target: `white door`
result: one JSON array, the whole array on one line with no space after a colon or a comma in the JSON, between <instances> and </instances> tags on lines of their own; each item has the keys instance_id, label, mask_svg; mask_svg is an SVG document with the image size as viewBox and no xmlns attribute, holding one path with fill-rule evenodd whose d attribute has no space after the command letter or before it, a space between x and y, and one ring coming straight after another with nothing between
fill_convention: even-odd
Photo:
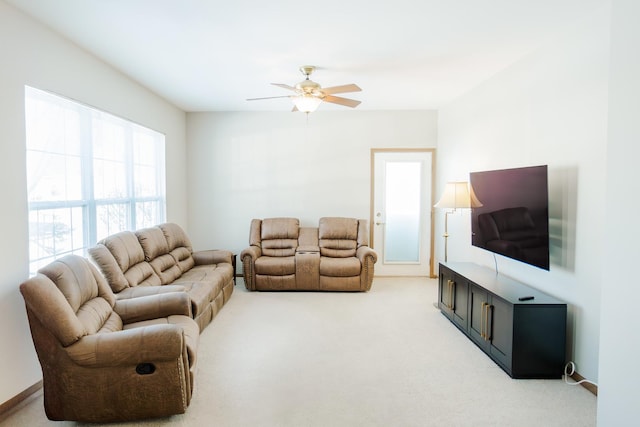
<instances>
[{"instance_id":1,"label":"white door","mask_svg":"<svg viewBox=\"0 0 640 427\"><path fill-rule=\"evenodd\" d=\"M433 154L432 150L418 151L373 151L373 207L371 223L372 231L372 247L378 252L378 261L375 267L375 274L381 276L430 276L431 244L432 166Z\"/></svg>"}]
</instances>

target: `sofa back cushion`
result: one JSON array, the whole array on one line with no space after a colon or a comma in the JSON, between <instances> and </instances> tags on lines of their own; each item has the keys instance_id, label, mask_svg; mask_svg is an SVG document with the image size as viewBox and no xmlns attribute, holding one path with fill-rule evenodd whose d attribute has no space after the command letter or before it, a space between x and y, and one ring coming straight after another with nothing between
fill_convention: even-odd
<instances>
[{"instance_id":1,"label":"sofa back cushion","mask_svg":"<svg viewBox=\"0 0 640 427\"><path fill-rule=\"evenodd\" d=\"M45 276L54 284L64 298L64 302L59 298L54 298L49 305L62 304L62 307L57 307L58 315L45 321L57 324L63 334L58 337L64 345L70 345L82 336L94 334L101 330L106 324L111 328L122 329L122 323L120 317L112 310L115 303L115 297L105 280L93 265L86 259L75 255L68 255L53 262L39 270L39 273ZM68 312L60 317L64 311ZM70 310L64 308L65 304ZM71 312L76 316L70 316Z\"/></svg>"},{"instance_id":2,"label":"sofa back cushion","mask_svg":"<svg viewBox=\"0 0 640 427\"><path fill-rule=\"evenodd\" d=\"M313 248L317 251L319 246L318 237L318 227L300 227L298 242L299 248L303 247L307 250Z\"/></svg>"},{"instance_id":3,"label":"sofa back cushion","mask_svg":"<svg viewBox=\"0 0 640 427\"><path fill-rule=\"evenodd\" d=\"M169 252L169 246L163 230L158 227L151 227L136 231L135 233L142 248L144 253L145 259L151 266L160 279L162 284L170 284L180 276L182 272L175 258Z\"/></svg>"},{"instance_id":4,"label":"sofa back cushion","mask_svg":"<svg viewBox=\"0 0 640 427\"><path fill-rule=\"evenodd\" d=\"M336 217L324 217L319 219L319 226L318 230L320 251L321 256L333 257L338 258L355 257L358 244L358 235L359 227L357 219Z\"/></svg>"},{"instance_id":5,"label":"sofa back cushion","mask_svg":"<svg viewBox=\"0 0 640 427\"><path fill-rule=\"evenodd\" d=\"M183 229L178 224L172 223L165 223L158 226L162 231L167 242L169 253L174 259L181 272L185 272L191 269L195 264L192 254L193 252L192 245L189 238Z\"/></svg>"},{"instance_id":6,"label":"sofa back cushion","mask_svg":"<svg viewBox=\"0 0 640 427\"><path fill-rule=\"evenodd\" d=\"M99 243L88 250L90 257L100 270L109 284L113 292L117 293L127 288L129 285L128 281L113 255L105 245L101 243Z\"/></svg>"},{"instance_id":7,"label":"sofa back cushion","mask_svg":"<svg viewBox=\"0 0 640 427\"><path fill-rule=\"evenodd\" d=\"M112 235L102 240L93 248L89 250L90 255L107 280L113 291L117 293L130 286L152 286L161 284L160 277L156 274L151 266L145 259L144 251L138 240L137 236L132 231L124 231Z\"/></svg>"},{"instance_id":8,"label":"sofa back cushion","mask_svg":"<svg viewBox=\"0 0 640 427\"><path fill-rule=\"evenodd\" d=\"M158 257L169 253L168 243L162 230L157 227L151 227L138 230L135 234L143 250L144 257L147 262L149 262Z\"/></svg>"},{"instance_id":9,"label":"sofa back cushion","mask_svg":"<svg viewBox=\"0 0 640 427\"><path fill-rule=\"evenodd\" d=\"M262 253L265 256L279 257L290 256L294 256L298 245L299 229L299 220L295 218L269 218L262 220L260 234Z\"/></svg>"},{"instance_id":10,"label":"sofa back cushion","mask_svg":"<svg viewBox=\"0 0 640 427\"><path fill-rule=\"evenodd\" d=\"M169 251L179 247L183 247L187 248L192 253L192 246L190 240L187 235L185 231L177 224L173 223L165 223L158 226L162 231L164 235L167 242Z\"/></svg>"}]
</instances>

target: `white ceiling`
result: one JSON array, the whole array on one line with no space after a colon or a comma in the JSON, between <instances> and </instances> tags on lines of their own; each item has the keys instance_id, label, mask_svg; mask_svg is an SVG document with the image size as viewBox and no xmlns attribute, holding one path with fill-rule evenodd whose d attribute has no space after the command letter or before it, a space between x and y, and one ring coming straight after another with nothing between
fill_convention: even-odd
<instances>
[{"instance_id":1,"label":"white ceiling","mask_svg":"<svg viewBox=\"0 0 640 427\"><path fill-rule=\"evenodd\" d=\"M271 86L272 82L292 85L304 78L297 69L303 64L319 67L311 78L325 87L350 83L357 83L364 92L340 95L363 101L357 109L376 110L411 109L433 109L442 106L533 50L547 39L609 1L605 0L327 0L320 2L280 0L5 0L63 35L186 111L288 111L291 107L288 98L248 102L246 98L288 95L286 90ZM347 107L325 104L320 109L343 109Z\"/></svg>"}]
</instances>

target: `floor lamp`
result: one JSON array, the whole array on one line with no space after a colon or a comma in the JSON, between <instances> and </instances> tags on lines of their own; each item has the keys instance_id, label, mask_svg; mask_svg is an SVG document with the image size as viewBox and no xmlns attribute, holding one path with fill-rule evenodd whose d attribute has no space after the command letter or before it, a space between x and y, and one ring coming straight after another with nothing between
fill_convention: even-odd
<instances>
[{"instance_id":1,"label":"floor lamp","mask_svg":"<svg viewBox=\"0 0 640 427\"><path fill-rule=\"evenodd\" d=\"M440 199L433 207L438 208L451 209L445 212L445 230L443 235L445 246L445 262L447 262L448 242L448 215L454 213L456 209L481 207L482 203L478 200L468 182L464 181L458 182L448 182L445 187L443 195Z\"/></svg>"}]
</instances>

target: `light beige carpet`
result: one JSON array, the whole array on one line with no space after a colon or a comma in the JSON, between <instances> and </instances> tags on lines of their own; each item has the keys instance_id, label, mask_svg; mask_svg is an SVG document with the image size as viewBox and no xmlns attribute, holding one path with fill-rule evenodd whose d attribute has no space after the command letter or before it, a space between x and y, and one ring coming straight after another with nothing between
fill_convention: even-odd
<instances>
[{"instance_id":1,"label":"light beige carpet","mask_svg":"<svg viewBox=\"0 0 640 427\"><path fill-rule=\"evenodd\" d=\"M376 278L369 293L275 293L247 292L240 278L231 299L201 337L195 395L186 414L169 418L122 425L141 426L488 426L594 426L596 418L596 397L582 387L566 385L562 380L513 380L452 325L432 304L437 298L436 281L419 278ZM73 423L47 422L42 406L42 397L39 393L2 425L77 425Z\"/></svg>"}]
</instances>

